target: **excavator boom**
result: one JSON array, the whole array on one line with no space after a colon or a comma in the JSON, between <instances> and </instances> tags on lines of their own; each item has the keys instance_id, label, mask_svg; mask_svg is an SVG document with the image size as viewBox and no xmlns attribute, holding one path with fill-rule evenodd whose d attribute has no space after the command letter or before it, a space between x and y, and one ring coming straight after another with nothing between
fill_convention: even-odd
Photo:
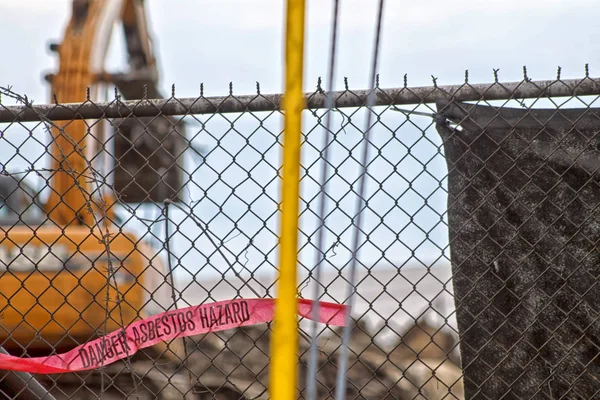
<instances>
[{"instance_id":1,"label":"excavator boom","mask_svg":"<svg viewBox=\"0 0 600 400\"><path fill-rule=\"evenodd\" d=\"M130 76L143 75L147 78L142 82L134 80L135 87L156 87L157 76L156 65L151 49L143 3L138 0L73 0L72 17L65 30L63 42L57 48L60 64L58 74L49 77L53 100L62 103L82 102L97 97L99 88L94 84L101 81L112 81L111 76L104 72L104 63L110 40L113 26L118 20L122 20L129 57ZM103 136L97 133L103 125L91 125L88 121L77 120L66 122L59 122L52 128L51 163L52 176L48 182L51 190L46 209L51 220L59 225L82 224L94 226L93 212L97 211L101 204L106 208L110 208L114 196L105 197L102 202L98 200L100 176L91 168L93 160L97 158L104 145L96 139Z\"/></svg>"}]
</instances>

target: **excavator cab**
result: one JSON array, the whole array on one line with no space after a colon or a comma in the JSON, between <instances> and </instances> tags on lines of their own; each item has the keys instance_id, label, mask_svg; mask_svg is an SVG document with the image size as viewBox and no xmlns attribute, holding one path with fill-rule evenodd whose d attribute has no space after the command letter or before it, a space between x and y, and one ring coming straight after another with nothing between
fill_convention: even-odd
<instances>
[{"instance_id":1,"label":"excavator cab","mask_svg":"<svg viewBox=\"0 0 600 400\"><path fill-rule=\"evenodd\" d=\"M0 175L0 226L6 229L12 226L25 224L32 225L41 225L45 219L45 213L42 205L40 204L34 191L29 185L17 177L12 175Z\"/></svg>"}]
</instances>

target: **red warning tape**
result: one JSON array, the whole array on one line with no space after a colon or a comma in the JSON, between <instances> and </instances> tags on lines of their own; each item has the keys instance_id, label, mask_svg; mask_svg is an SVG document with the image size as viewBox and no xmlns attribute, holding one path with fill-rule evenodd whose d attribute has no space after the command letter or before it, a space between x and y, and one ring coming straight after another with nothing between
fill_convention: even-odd
<instances>
[{"instance_id":1,"label":"red warning tape","mask_svg":"<svg viewBox=\"0 0 600 400\"><path fill-rule=\"evenodd\" d=\"M131 324L123 329L112 332L108 335L79 346L63 354L32 358L21 358L0 353L0 369L25 372L49 374L89 370L107 365L132 355L141 349L152 346L161 341L218 331L272 321L274 316L275 299L235 299L200 305L164 312ZM318 322L336 326L345 326L347 306L320 301ZM305 318L312 319L313 300L298 299L298 314Z\"/></svg>"}]
</instances>

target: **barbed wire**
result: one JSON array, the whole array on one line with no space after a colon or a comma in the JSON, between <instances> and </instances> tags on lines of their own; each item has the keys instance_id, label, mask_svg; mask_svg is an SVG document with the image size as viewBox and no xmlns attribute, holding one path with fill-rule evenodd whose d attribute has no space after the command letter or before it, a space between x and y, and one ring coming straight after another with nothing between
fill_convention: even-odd
<instances>
[{"instance_id":1,"label":"barbed wire","mask_svg":"<svg viewBox=\"0 0 600 400\"><path fill-rule=\"evenodd\" d=\"M146 97L136 100L121 100L121 95L116 91L114 100L103 102L94 102L90 101L74 104L45 104L35 105L28 99L29 107L3 105L0 97L0 122L12 122L41 121L41 116L51 120L61 120L153 117L159 109L162 116L240 113L253 112L281 112L282 94L265 94L260 91L260 86L257 82L257 95L233 95L233 83L229 83L229 95L225 96L208 97L204 95L204 84L200 85L198 97L180 98L175 97L175 85L172 85L171 97L164 99L150 99ZM492 69L492 82L483 84L471 83L469 79L469 70L465 70L463 83L454 85L438 85L436 76L431 76L431 86L409 87L408 82L408 73L403 75L403 85L399 87L385 88L378 85L374 106L393 106L435 103L440 100L475 101L514 100L523 107L528 108L524 99L555 98L577 96L594 96L598 93L597 78L590 76L590 64L583 65L584 75L583 79L562 79L561 74L562 68L558 66L555 78L551 80L534 80L530 77L526 66L522 67L523 80L511 82L502 82L499 77L499 69ZM334 104L332 113L344 108L360 108L366 105L370 90L351 90L348 78L344 76L344 90L333 92ZM319 76L316 90L305 94L307 100L306 108L310 110L327 109L327 94L321 87L321 80ZM0 91L10 92L11 86L0 86ZM27 98L4 94L14 100ZM380 81L378 73L375 78Z\"/></svg>"}]
</instances>

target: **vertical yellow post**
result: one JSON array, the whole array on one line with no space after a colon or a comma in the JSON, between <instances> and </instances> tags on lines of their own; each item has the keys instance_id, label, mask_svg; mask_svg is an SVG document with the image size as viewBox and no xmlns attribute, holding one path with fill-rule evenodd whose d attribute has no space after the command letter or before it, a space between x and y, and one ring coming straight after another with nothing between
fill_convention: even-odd
<instances>
[{"instance_id":1,"label":"vertical yellow post","mask_svg":"<svg viewBox=\"0 0 600 400\"><path fill-rule=\"evenodd\" d=\"M297 271L299 196L300 150L301 142L301 113L304 108L303 83L305 0L287 0L286 41L286 74L284 102L283 177L282 192L279 265L280 269L274 323L274 330L271 341L270 390L270 398L276 400L297 400L298 331L297 308Z\"/></svg>"}]
</instances>

